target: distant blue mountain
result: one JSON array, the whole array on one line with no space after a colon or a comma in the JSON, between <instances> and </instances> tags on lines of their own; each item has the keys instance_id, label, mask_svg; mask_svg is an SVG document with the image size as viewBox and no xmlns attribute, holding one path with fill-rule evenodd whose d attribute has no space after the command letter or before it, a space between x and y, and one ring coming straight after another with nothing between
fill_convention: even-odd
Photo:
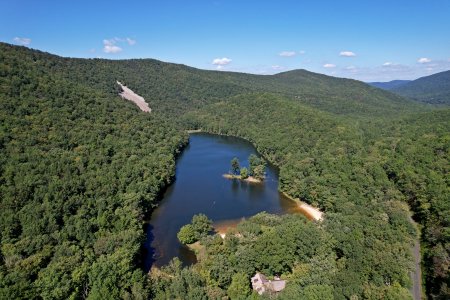
<instances>
[{"instance_id":1,"label":"distant blue mountain","mask_svg":"<svg viewBox=\"0 0 450 300\"><path fill-rule=\"evenodd\" d=\"M386 90L391 90L399 87L412 81L410 80L391 80L393 81L385 82L368 82L369 85Z\"/></svg>"}]
</instances>

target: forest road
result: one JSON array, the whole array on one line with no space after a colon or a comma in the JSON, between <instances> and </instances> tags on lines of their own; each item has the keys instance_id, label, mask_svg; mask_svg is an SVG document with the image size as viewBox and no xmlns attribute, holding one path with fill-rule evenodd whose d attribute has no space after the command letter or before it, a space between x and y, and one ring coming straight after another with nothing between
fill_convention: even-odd
<instances>
[{"instance_id":1,"label":"forest road","mask_svg":"<svg viewBox=\"0 0 450 300\"><path fill-rule=\"evenodd\" d=\"M412 248L414 260L414 270L411 274L411 278L413 283L411 290L412 295L414 300L421 300L422 298L422 286L421 265L420 240L420 238L416 238L413 249ZM410 220L413 224L415 224L414 220L411 217Z\"/></svg>"}]
</instances>

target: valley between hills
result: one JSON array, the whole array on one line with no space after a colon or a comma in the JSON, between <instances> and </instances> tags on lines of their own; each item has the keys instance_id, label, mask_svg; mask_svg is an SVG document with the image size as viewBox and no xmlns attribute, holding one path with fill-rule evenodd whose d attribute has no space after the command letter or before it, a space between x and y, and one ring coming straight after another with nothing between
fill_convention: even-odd
<instances>
[{"instance_id":1,"label":"valley between hills","mask_svg":"<svg viewBox=\"0 0 450 300\"><path fill-rule=\"evenodd\" d=\"M113 60L68 58L0 42L0 299L147 299L208 299L253 297L248 281L257 271L287 279L286 288L274 297L281 299L414 299L418 297L441 300L449 296L450 237L449 164L450 111L446 91L439 92L447 75L446 71L411 86L414 81L399 87L399 94L374 87L360 81L332 77L303 70L297 70L271 75L210 71L149 59ZM279 191L319 208L326 215L319 224L300 215L259 213L238 225L235 229L240 236L228 235L223 239L210 233L198 238L205 249L199 262L184 268L177 259L149 274L143 271L142 250L145 237L144 224L159 203L163 192L175 179L176 159L188 144L190 130L240 137L250 142L263 157L279 169ZM132 101L124 101L119 94L123 92L117 81L132 90L148 113L142 112ZM420 259L422 295L411 292L417 255ZM412 91L423 90L421 99L408 98L407 88Z\"/></svg>"}]
</instances>

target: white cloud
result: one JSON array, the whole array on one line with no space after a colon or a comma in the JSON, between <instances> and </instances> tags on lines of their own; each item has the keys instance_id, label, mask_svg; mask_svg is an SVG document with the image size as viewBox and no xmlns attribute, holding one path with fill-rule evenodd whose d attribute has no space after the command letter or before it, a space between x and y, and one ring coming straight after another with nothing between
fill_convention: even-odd
<instances>
[{"instance_id":1,"label":"white cloud","mask_svg":"<svg viewBox=\"0 0 450 300\"><path fill-rule=\"evenodd\" d=\"M326 68L334 68L337 66L334 64L326 63L328 64L324 64L323 67Z\"/></svg>"},{"instance_id":2,"label":"white cloud","mask_svg":"<svg viewBox=\"0 0 450 300\"><path fill-rule=\"evenodd\" d=\"M296 55L296 52L294 51L283 51L279 53L279 56L286 57L292 57Z\"/></svg>"},{"instance_id":3,"label":"white cloud","mask_svg":"<svg viewBox=\"0 0 450 300\"><path fill-rule=\"evenodd\" d=\"M356 68L356 67L352 65L345 68L347 70L355 70Z\"/></svg>"},{"instance_id":4,"label":"white cloud","mask_svg":"<svg viewBox=\"0 0 450 300\"><path fill-rule=\"evenodd\" d=\"M103 48L103 52L108 53L118 53L122 51L123 51L122 47L118 46L118 44L122 44L121 46L126 43L131 46L135 45L137 41L133 39L128 37L124 38L115 37L111 39L104 39L103 42L104 47Z\"/></svg>"},{"instance_id":5,"label":"white cloud","mask_svg":"<svg viewBox=\"0 0 450 300\"><path fill-rule=\"evenodd\" d=\"M424 57L422 58L420 58L416 61L419 63L424 64L422 63L427 63L431 62L431 59Z\"/></svg>"},{"instance_id":6,"label":"white cloud","mask_svg":"<svg viewBox=\"0 0 450 300\"><path fill-rule=\"evenodd\" d=\"M136 44L136 40L134 39L132 39L128 37L127 36L126 40L129 45L131 45L131 46Z\"/></svg>"},{"instance_id":7,"label":"white cloud","mask_svg":"<svg viewBox=\"0 0 450 300\"><path fill-rule=\"evenodd\" d=\"M386 62L381 65L385 67L386 67L394 65L394 63L390 62Z\"/></svg>"},{"instance_id":8,"label":"white cloud","mask_svg":"<svg viewBox=\"0 0 450 300\"><path fill-rule=\"evenodd\" d=\"M349 51L342 51L338 54L341 56L348 57L353 57L357 55L353 52Z\"/></svg>"},{"instance_id":9,"label":"white cloud","mask_svg":"<svg viewBox=\"0 0 450 300\"><path fill-rule=\"evenodd\" d=\"M302 55L306 53L306 51L304 50L302 50L298 52L301 56Z\"/></svg>"},{"instance_id":10,"label":"white cloud","mask_svg":"<svg viewBox=\"0 0 450 300\"><path fill-rule=\"evenodd\" d=\"M12 40L17 44L22 45L29 45L31 43L31 39L30 38L26 38L16 37Z\"/></svg>"},{"instance_id":11,"label":"white cloud","mask_svg":"<svg viewBox=\"0 0 450 300\"><path fill-rule=\"evenodd\" d=\"M108 39L103 40L104 48L103 46L103 51L106 53L118 53L122 51L123 50L121 47L114 45L118 42L117 38L113 38L115 39L106 40Z\"/></svg>"},{"instance_id":12,"label":"white cloud","mask_svg":"<svg viewBox=\"0 0 450 300\"><path fill-rule=\"evenodd\" d=\"M226 57L222 57L224 58L217 58L212 61L212 63L213 65L222 66L228 65L232 60Z\"/></svg>"},{"instance_id":13,"label":"white cloud","mask_svg":"<svg viewBox=\"0 0 450 300\"><path fill-rule=\"evenodd\" d=\"M120 47L113 45L104 45L103 51L106 53L118 53L124 50Z\"/></svg>"}]
</instances>

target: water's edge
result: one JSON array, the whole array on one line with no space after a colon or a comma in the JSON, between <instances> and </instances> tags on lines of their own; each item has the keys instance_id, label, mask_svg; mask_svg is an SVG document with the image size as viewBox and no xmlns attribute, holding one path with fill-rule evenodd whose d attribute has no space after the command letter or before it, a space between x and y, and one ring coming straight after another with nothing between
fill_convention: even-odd
<instances>
[{"instance_id":1,"label":"water's edge","mask_svg":"<svg viewBox=\"0 0 450 300\"><path fill-rule=\"evenodd\" d=\"M218 133L213 131L209 131L201 129L197 129L195 130L188 130L186 131L189 136L186 142L182 144L175 155L176 167L180 158L180 157L189 145L191 135L198 133L202 134L206 134L214 136L232 137L243 141L250 144L255 150L257 154L265 159L270 164L271 168L275 170L277 177L279 176L280 169L278 165L263 155L262 155L257 146L251 139L245 137L229 134ZM414 241L414 245L412 248L412 252L414 260L414 270L411 274L412 283L411 292L413 299L417 300L422 299L423 288L422 287L421 264L420 242L420 238L418 238ZM147 235L149 227L149 223L155 210L162 202L165 194L169 187L176 183L176 169L175 169L169 183L162 187L158 194L157 200L158 206L154 207L148 215L146 220L145 229L145 235ZM281 193L287 198L295 202L299 205L303 202L302 201L293 197L286 192L278 190ZM146 256L148 253L146 249L142 247L143 251L141 264L144 268L144 263ZM227 229L222 225L228 221L226 220L221 222L220 229L216 230L220 233ZM306 210L301 212L310 219L314 219ZM228 220L231 226L235 226L236 220ZM414 223L413 219L409 220Z\"/></svg>"},{"instance_id":2,"label":"water's edge","mask_svg":"<svg viewBox=\"0 0 450 300\"><path fill-rule=\"evenodd\" d=\"M186 182L186 178L184 176L182 180L183 183L179 183L178 189L175 185L178 181L179 172L178 169L180 167L186 171L186 161L180 161L187 150L191 143L191 137L197 135L193 133L197 133L200 135L210 136L213 138L228 137L235 139L237 147L237 152L242 151L240 147L246 149L251 148L251 152L255 153L260 156L262 156L261 154L252 142L247 139L237 136L226 135L196 130L195 132L189 131L189 138L186 143L182 145L177 153L176 158L175 169L170 182L159 191L157 206L155 207L147 214L144 226L144 230L146 238L144 243L142 245L141 265L146 273L150 266L148 262L150 259L153 262L160 259L160 255L166 252L160 251L168 248L163 248L157 246L158 250L150 244L154 241L160 241L154 244L160 246L160 242L163 241L164 247L167 247L167 242L156 237L160 235L162 228L167 229L160 226L167 226L165 221L160 221L165 217L172 214L163 211L171 209L171 204L164 202L166 193L169 192L170 195L173 191L173 189L179 190ZM292 210L292 207L297 207L297 204L279 191L278 186L279 168L268 160L268 168L272 181L267 182L267 186L262 189L266 191L264 197L268 197L268 193L273 196L273 200L277 203L281 200L283 204L279 204L275 210L284 213L288 213L287 208L291 214ZM265 210L264 208L255 212L255 208L254 207L248 210L241 207L242 215L246 215L246 217ZM215 146L213 141L211 152L213 153L217 151L220 153L220 146ZM230 151L228 147L233 144L233 140L229 140L229 144L225 143L225 151L229 153ZM158 229L156 235L154 235L154 225L158 224ZM217 219L213 218L213 220L217 220L224 221L227 217L226 213L223 220L222 218ZM149 258L149 255L156 255L154 260ZM154 216L158 223L152 223ZM198 153L197 150L194 152L190 152L191 154L187 154L189 157L192 153ZM295 213L300 212L300 210L296 210ZM269 213L273 209L269 208ZM174 235L172 231L170 236ZM179 209L176 207L175 211ZM218 149L214 147L219 147L219 150ZM224 171L226 170L222 169L220 170ZM276 213L274 210L272 213ZM173 201L172 199L169 203ZM292 204L287 204L289 202ZM158 213L158 208L160 209ZM234 150L231 150L232 153ZM203 146L205 145L199 144ZM184 165L184 167L180 166ZM221 180L222 176L220 176ZM276 193L276 197L274 193ZM278 206L282 205L282 207ZM238 212L239 208L237 208Z\"/></svg>"}]
</instances>

